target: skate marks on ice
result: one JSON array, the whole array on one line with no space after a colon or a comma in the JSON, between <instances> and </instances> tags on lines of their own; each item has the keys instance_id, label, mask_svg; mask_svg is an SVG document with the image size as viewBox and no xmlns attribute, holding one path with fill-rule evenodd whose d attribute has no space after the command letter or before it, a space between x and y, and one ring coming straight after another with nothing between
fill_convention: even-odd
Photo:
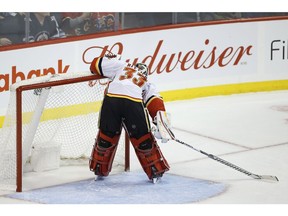
<instances>
[{"instance_id":1,"label":"skate marks on ice","mask_svg":"<svg viewBox=\"0 0 288 216\"><path fill-rule=\"evenodd\" d=\"M28 191L20 193L9 194L7 197L34 202L38 203L53 204L177 204L192 203L204 200L218 195L225 191L227 186L221 183L199 179L174 175L167 173L162 177L160 181L155 184L149 181L144 173L139 171L135 172L127 172L109 176L100 181L94 181L94 179L85 180L71 183Z\"/></svg>"}]
</instances>

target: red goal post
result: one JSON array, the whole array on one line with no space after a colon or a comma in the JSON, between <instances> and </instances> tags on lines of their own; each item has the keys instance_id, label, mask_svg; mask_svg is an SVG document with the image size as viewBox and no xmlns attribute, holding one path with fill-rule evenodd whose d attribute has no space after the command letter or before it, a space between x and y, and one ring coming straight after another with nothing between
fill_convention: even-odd
<instances>
[{"instance_id":1,"label":"red goal post","mask_svg":"<svg viewBox=\"0 0 288 216\"><path fill-rule=\"evenodd\" d=\"M29 157L31 158L31 149L33 150L37 147L36 140L41 143L54 143L54 139L61 143L61 155L63 151L65 155L60 157L71 158L76 158L90 157L89 152L91 152L97 133L98 128L95 122L98 122L98 116L107 82L107 79L100 79L88 72L71 73L52 75L47 75L27 80L21 81L11 86L11 92L15 91L16 96L11 95L10 97L16 97L15 105L8 103L15 107L16 137L16 189L17 193L22 191L22 186L23 168ZM123 132L117 150L124 161L113 161L121 165L125 171L129 170L130 166L129 162L130 158L129 141L127 134ZM71 140L79 139L74 145L70 140L66 146L61 139L67 139L79 130L84 130ZM93 122L92 133L89 133L89 141L87 137L90 123L79 123L85 118ZM88 81L98 79L95 87L88 87ZM0 172L0 186L2 179L10 178L10 174L2 178ZM53 131L53 137L45 138L50 131ZM29 106L34 103L34 107L24 110L25 106ZM27 98L30 97L36 102L31 102ZM76 149L84 143L86 146L81 146L81 150ZM9 127L14 124L10 122L6 124ZM60 132L65 127L68 132ZM11 173L10 168L3 168ZM7 112L13 110L10 106ZM70 130L67 125L73 125ZM5 119L12 119L6 115ZM26 96L26 92L29 92L28 96ZM61 123L63 120L68 122ZM73 118L76 118L75 124ZM91 98L87 97L92 94ZM68 148L76 148L71 150ZM5 121L3 126L5 128ZM12 149L10 147L5 149ZM13 179L13 173L11 178Z\"/></svg>"}]
</instances>

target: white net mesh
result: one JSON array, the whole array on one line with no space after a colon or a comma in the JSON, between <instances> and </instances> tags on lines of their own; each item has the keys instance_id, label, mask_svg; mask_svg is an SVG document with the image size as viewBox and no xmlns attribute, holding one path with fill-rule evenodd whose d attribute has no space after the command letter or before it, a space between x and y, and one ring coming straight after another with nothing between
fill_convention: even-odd
<instances>
[{"instance_id":1,"label":"white net mesh","mask_svg":"<svg viewBox=\"0 0 288 216\"><path fill-rule=\"evenodd\" d=\"M56 143L62 147L60 149L61 165L65 165L78 164L84 162L88 170L88 160L98 132L98 120L99 110L102 102L106 80L98 80L94 87L89 87L86 81L73 84L69 84L47 88L23 91L22 94L22 144L23 166L24 172L32 171L30 163L31 155L35 149L44 146L48 148ZM14 188L16 184L16 94L15 89L19 86L58 80L66 80L75 78L81 76L89 76L92 74L86 73L76 73L64 74L55 76L49 75L19 82L11 87L10 98L8 109L4 122L3 127L0 132L0 188ZM124 166L124 157L125 153L124 142L124 131L122 134L114 161L115 166Z\"/></svg>"}]
</instances>

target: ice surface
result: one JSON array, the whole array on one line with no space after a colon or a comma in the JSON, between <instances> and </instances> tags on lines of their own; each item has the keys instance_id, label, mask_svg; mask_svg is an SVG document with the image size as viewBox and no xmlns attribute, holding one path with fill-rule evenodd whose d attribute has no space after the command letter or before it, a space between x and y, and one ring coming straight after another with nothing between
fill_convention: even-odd
<instances>
[{"instance_id":1,"label":"ice surface","mask_svg":"<svg viewBox=\"0 0 288 216\"><path fill-rule=\"evenodd\" d=\"M227 187L224 192L198 202L196 204L244 204L264 204L255 206L257 212L274 214L278 211L287 211L286 207L288 203L288 156L288 91L274 91L272 92L264 92L202 98L190 100L170 102L166 103L167 111L171 113L173 132L178 139L206 152L211 153L255 174L264 175L274 175L279 178L280 182L272 182L254 179L209 158L193 150L173 141L166 143L158 142L171 167L169 174L184 177L223 184ZM51 171L39 174L35 173L25 175L23 181L24 190L29 191L34 189L62 184L73 181L79 181L92 179L93 175L87 167L76 166L78 167L65 167L55 171ZM0 203L30 203L24 200L14 199L6 197L7 192L3 191L0 197ZM131 154L131 174L142 170L132 149ZM239 208L244 210L243 214L251 209ZM164 178L164 183L170 180ZM225 210L230 208L225 205ZM271 205L273 204L285 204L283 205Z\"/></svg>"}]
</instances>

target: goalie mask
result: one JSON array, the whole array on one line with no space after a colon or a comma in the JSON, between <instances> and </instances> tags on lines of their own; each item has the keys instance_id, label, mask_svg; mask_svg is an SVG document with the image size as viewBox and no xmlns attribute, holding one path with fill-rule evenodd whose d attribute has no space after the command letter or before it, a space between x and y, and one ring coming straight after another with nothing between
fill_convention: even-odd
<instances>
[{"instance_id":1,"label":"goalie mask","mask_svg":"<svg viewBox=\"0 0 288 216\"><path fill-rule=\"evenodd\" d=\"M139 71L146 79L149 73L149 70L147 65L143 63L138 63L137 62L136 67L141 70L139 70Z\"/></svg>"}]
</instances>

